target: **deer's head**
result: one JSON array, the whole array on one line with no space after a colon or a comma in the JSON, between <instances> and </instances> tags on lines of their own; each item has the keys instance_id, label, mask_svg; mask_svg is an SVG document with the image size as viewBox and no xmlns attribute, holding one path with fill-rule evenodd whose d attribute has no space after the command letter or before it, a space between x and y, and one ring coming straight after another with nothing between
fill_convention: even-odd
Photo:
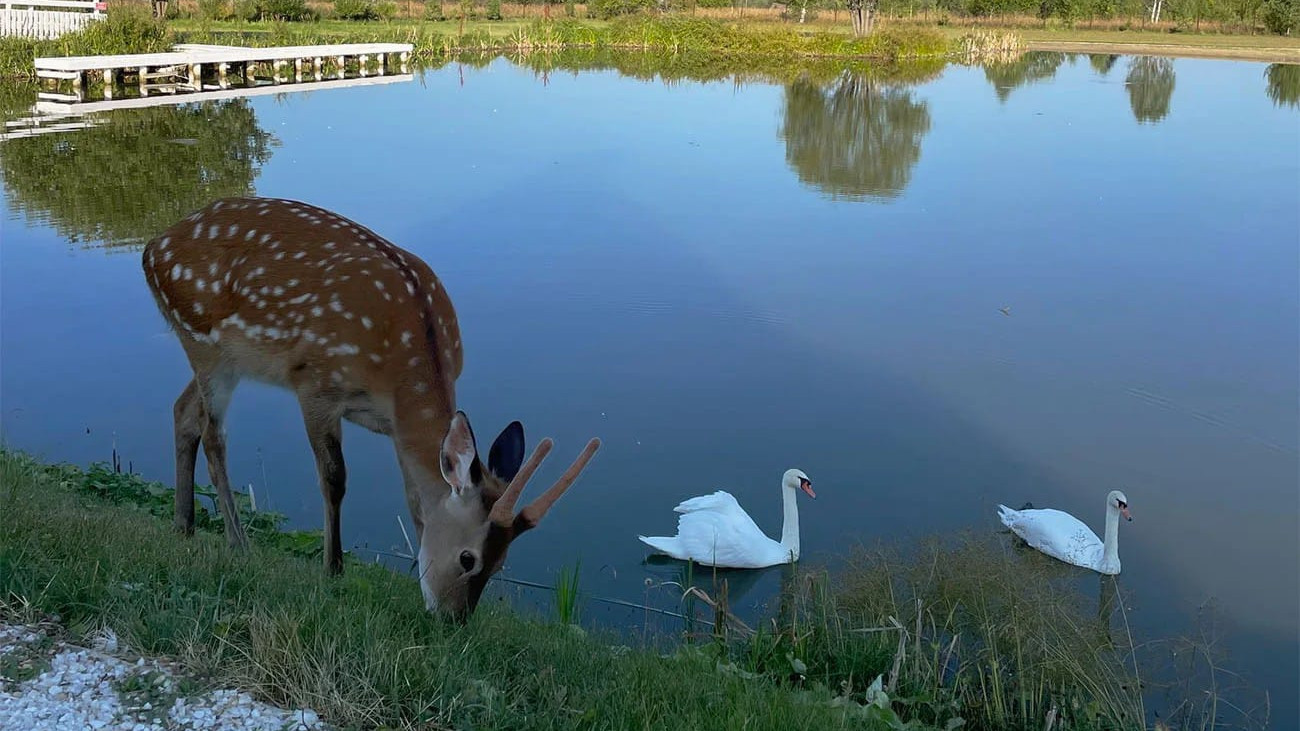
<instances>
[{"instance_id":1,"label":"deer's head","mask_svg":"<svg viewBox=\"0 0 1300 731\"><path fill-rule=\"evenodd\" d=\"M513 510L522 490L553 445L549 438L542 440L526 464L523 428L517 420L506 427L492 443L486 466L481 462L468 417L458 410L441 445L440 462L442 476L451 490L422 508L423 523L418 558L421 587L429 609L457 621L465 621L474 610L488 581L503 565L511 542L538 524L557 499L570 487L601 445L594 437L566 472L540 496L517 513Z\"/></svg>"}]
</instances>

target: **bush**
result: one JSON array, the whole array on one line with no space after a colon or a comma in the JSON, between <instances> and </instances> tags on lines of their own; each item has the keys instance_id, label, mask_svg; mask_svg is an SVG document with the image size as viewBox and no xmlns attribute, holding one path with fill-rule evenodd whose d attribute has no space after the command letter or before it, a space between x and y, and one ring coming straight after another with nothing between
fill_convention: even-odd
<instances>
[{"instance_id":1,"label":"bush","mask_svg":"<svg viewBox=\"0 0 1300 731\"><path fill-rule=\"evenodd\" d=\"M334 7L334 16L339 19L367 21L377 19L378 14L373 3L369 0L335 0Z\"/></svg>"},{"instance_id":2,"label":"bush","mask_svg":"<svg viewBox=\"0 0 1300 731\"><path fill-rule=\"evenodd\" d=\"M486 19L494 21L498 21L503 19L500 0L488 0L486 14Z\"/></svg>"},{"instance_id":3,"label":"bush","mask_svg":"<svg viewBox=\"0 0 1300 731\"><path fill-rule=\"evenodd\" d=\"M148 6L132 4L115 6L103 21L92 23L81 31L63 36L70 55L96 55L103 54L164 52L171 49L173 38L162 21L153 18Z\"/></svg>"},{"instance_id":4,"label":"bush","mask_svg":"<svg viewBox=\"0 0 1300 731\"><path fill-rule=\"evenodd\" d=\"M292 21L309 19L314 15L306 5L305 0L257 0L258 10L260 16L265 19L271 19Z\"/></svg>"},{"instance_id":5,"label":"bush","mask_svg":"<svg viewBox=\"0 0 1300 731\"><path fill-rule=\"evenodd\" d=\"M1263 23L1270 32L1281 35L1288 35L1294 32L1300 31L1300 0L1270 0L1261 7L1260 16Z\"/></svg>"},{"instance_id":6,"label":"bush","mask_svg":"<svg viewBox=\"0 0 1300 731\"><path fill-rule=\"evenodd\" d=\"M202 19L216 21L225 20L231 17L231 10L226 0L198 0L198 6L199 14Z\"/></svg>"},{"instance_id":7,"label":"bush","mask_svg":"<svg viewBox=\"0 0 1300 731\"><path fill-rule=\"evenodd\" d=\"M256 21L260 16L260 12L257 0L235 0L233 7L232 14L234 18L246 21Z\"/></svg>"},{"instance_id":8,"label":"bush","mask_svg":"<svg viewBox=\"0 0 1300 731\"><path fill-rule=\"evenodd\" d=\"M626 15L631 15L657 6L656 0L590 0L587 6L588 16L600 19L606 19Z\"/></svg>"}]
</instances>

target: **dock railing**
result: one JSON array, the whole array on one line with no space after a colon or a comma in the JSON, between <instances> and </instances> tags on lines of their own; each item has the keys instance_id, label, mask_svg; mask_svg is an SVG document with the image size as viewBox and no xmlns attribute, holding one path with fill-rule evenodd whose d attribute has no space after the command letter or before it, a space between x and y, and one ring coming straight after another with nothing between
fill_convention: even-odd
<instances>
[{"instance_id":1,"label":"dock railing","mask_svg":"<svg viewBox=\"0 0 1300 731\"><path fill-rule=\"evenodd\" d=\"M53 39L67 33L83 29L92 22L103 19L106 15L106 2L102 0L0 0L0 36L8 36L38 39Z\"/></svg>"}]
</instances>

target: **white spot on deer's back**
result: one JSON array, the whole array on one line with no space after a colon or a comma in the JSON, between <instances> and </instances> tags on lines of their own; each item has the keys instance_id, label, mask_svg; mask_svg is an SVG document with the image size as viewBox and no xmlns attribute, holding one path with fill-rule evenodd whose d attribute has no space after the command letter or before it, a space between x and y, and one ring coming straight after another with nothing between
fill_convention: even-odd
<instances>
[{"instance_id":1,"label":"white spot on deer's back","mask_svg":"<svg viewBox=\"0 0 1300 731\"><path fill-rule=\"evenodd\" d=\"M412 336L411 332L405 330L401 335L401 339L403 346L410 347Z\"/></svg>"},{"instance_id":2,"label":"white spot on deer's back","mask_svg":"<svg viewBox=\"0 0 1300 731\"><path fill-rule=\"evenodd\" d=\"M197 291L202 292L206 291L206 282L203 278L196 279L195 286Z\"/></svg>"},{"instance_id":3,"label":"white spot on deer's back","mask_svg":"<svg viewBox=\"0 0 1300 731\"><path fill-rule=\"evenodd\" d=\"M319 306L311 307L311 313L313 317L320 317L323 313L323 309Z\"/></svg>"},{"instance_id":4,"label":"white spot on deer's back","mask_svg":"<svg viewBox=\"0 0 1300 731\"><path fill-rule=\"evenodd\" d=\"M199 315L202 315L204 311L202 304L198 302L193 302L193 308L194 312Z\"/></svg>"},{"instance_id":5,"label":"white spot on deer's back","mask_svg":"<svg viewBox=\"0 0 1300 731\"><path fill-rule=\"evenodd\" d=\"M219 231L219 226L214 224L209 226L208 233L208 239L214 239L218 237Z\"/></svg>"},{"instance_id":6,"label":"white spot on deer's back","mask_svg":"<svg viewBox=\"0 0 1300 731\"><path fill-rule=\"evenodd\" d=\"M417 382L413 387L416 392L422 394L427 392L428 388L427 384L423 382Z\"/></svg>"},{"instance_id":7,"label":"white spot on deer's back","mask_svg":"<svg viewBox=\"0 0 1300 731\"><path fill-rule=\"evenodd\" d=\"M179 280L181 276L182 270L182 266L178 263L172 267L170 274L170 278L173 280Z\"/></svg>"},{"instance_id":8,"label":"white spot on deer's back","mask_svg":"<svg viewBox=\"0 0 1300 731\"><path fill-rule=\"evenodd\" d=\"M232 237L236 235L240 227L236 224L230 224L227 229L227 236Z\"/></svg>"},{"instance_id":9,"label":"white spot on deer's back","mask_svg":"<svg viewBox=\"0 0 1300 731\"><path fill-rule=\"evenodd\" d=\"M327 349L326 352L327 355L354 355L359 353L360 349L357 345L344 343L338 345Z\"/></svg>"},{"instance_id":10,"label":"white spot on deer's back","mask_svg":"<svg viewBox=\"0 0 1300 731\"><path fill-rule=\"evenodd\" d=\"M173 258L174 254L171 250L166 250L163 255L163 262L166 263L170 262Z\"/></svg>"},{"instance_id":11,"label":"white spot on deer's back","mask_svg":"<svg viewBox=\"0 0 1300 731\"><path fill-rule=\"evenodd\" d=\"M383 358L378 354L372 353L368 356L371 361L378 364L382 362Z\"/></svg>"},{"instance_id":12,"label":"white spot on deer's back","mask_svg":"<svg viewBox=\"0 0 1300 731\"><path fill-rule=\"evenodd\" d=\"M368 330L372 328L372 320L368 317L364 316L361 318L361 322L366 329Z\"/></svg>"}]
</instances>

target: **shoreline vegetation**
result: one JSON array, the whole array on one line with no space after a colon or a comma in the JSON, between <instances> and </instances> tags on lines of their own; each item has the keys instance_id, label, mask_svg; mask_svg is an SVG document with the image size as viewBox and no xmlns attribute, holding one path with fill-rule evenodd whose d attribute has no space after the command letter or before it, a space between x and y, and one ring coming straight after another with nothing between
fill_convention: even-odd
<instances>
[{"instance_id":1,"label":"shoreline vegetation","mask_svg":"<svg viewBox=\"0 0 1300 731\"><path fill-rule=\"evenodd\" d=\"M0 621L28 624L56 622L73 642L109 629L131 650L175 662L208 685L239 688L275 705L312 708L336 728L559 728L942 729L1071 730L1266 728L1267 696L1252 705L1224 695L1232 679L1211 650L1213 640L1138 640L1128 626L1124 597L1112 577L1102 578L1097 599L1079 590L1079 573L993 533L927 541L906 549L858 547L836 573L803 564L791 569L770 616L750 627L727 612L725 587L710 595L686 587L681 630L668 637L628 636L574 624L582 592L576 566L552 590L553 616L513 610L503 601L487 601L465 627L444 624L426 613L414 578L349 555L344 576L329 579L318 566L319 531L282 531L282 516L256 511L248 495L240 496L253 547L239 556L225 549L218 513L199 498L196 535L185 539L170 530L171 488L122 470L119 462L82 467L46 462L0 447Z\"/></svg>"},{"instance_id":2,"label":"shoreline vegetation","mask_svg":"<svg viewBox=\"0 0 1300 731\"><path fill-rule=\"evenodd\" d=\"M920 12L891 0L847 0L850 11L838 6L846 0L797 0L761 6L705 7L706 0L673 1L625 0L504 5L498 0L425 1L359 0L186 0L162 3L164 18L156 18L144 0L112 0L106 20L53 40L0 37L0 79L34 81L33 59L39 56L93 55L168 51L175 43L230 43L257 46L391 41L413 43L415 66L447 60L461 53L526 54L574 49L649 51L664 55L700 53L735 59L841 59L891 63L909 59L943 59L970 62L1031 50L1170 55L1300 63L1300 0L1265 0L1246 17L1205 19L1178 11L1174 20L1152 22L1122 3L1139 0L1051 0L1032 3L1038 15L1030 14L1024 0L924 0L958 5ZM853 7L861 7L868 5L868 32L858 33L848 23ZM1095 7L1085 20L1072 4L1106 4L1102 18Z\"/></svg>"}]
</instances>

